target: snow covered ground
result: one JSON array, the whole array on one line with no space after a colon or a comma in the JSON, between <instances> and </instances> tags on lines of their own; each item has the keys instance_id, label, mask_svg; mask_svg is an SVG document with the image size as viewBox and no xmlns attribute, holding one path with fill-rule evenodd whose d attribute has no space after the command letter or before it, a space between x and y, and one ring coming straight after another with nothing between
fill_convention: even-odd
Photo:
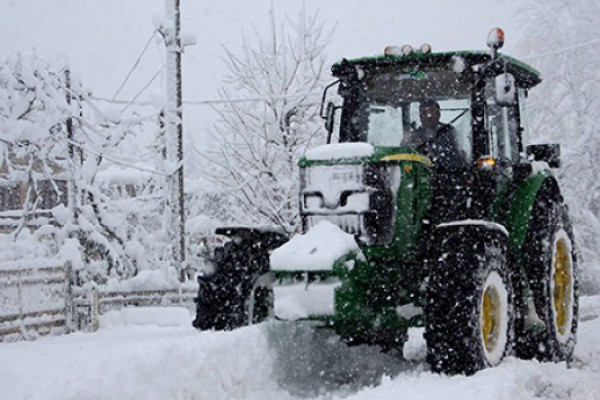
<instances>
[{"instance_id":1,"label":"snow covered ground","mask_svg":"<svg viewBox=\"0 0 600 400\"><path fill-rule=\"evenodd\" d=\"M423 360L425 349L419 330L415 330L405 350L406 361L399 361L394 356L379 353L376 348L361 347L347 348L324 331L271 322L230 332L197 332L190 327L190 315L181 309L146 309L130 310L104 317L99 331L92 334L78 333L56 337L41 338L36 342L0 343L0 399L279 399L313 398L326 400L343 399L490 399L565 399L594 400L600 397L600 297L581 298L581 326L573 366L568 370L565 364L545 364L508 358L499 367L482 371L471 377L457 376L451 377L430 373Z\"/></svg>"}]
</instances>

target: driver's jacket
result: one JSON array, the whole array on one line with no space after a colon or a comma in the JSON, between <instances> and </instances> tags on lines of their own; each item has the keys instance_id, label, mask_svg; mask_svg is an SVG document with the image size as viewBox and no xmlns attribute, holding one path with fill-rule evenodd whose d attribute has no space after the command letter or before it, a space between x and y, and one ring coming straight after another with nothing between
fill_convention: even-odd
<instances>
[{"instance_id":1,"label":"driver's jacket","mask_svg":"<svg viewBox=\"0 0 600 400\"><path fill-rule=\"evenodd\" d=\"M420 152L428 156L434 164L436 166L448 169L458 169L465 166L466 162L463 153L459 149L456 143L456 131L451 125L439 123L436 129L417 128L410 136L411 139L402 144L410 145L414 147Z\"/></svg>"}]
</instances>

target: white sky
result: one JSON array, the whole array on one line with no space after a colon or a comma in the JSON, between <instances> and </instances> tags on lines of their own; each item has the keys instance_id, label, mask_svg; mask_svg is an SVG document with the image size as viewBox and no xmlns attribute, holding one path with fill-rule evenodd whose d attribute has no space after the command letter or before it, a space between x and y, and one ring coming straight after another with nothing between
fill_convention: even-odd
<instances>
[{"instance_id":1,"label":"white sky","mask_svg":"<svg viewBox=\"0 0 600 400\"><path fill-rule=\"evenodd\" d=\"M70 61L73 71L81 76L83 82L96 96L112 98L153 31L153 16L164 14L166 0L1 0L0 5L0 38L0 54L35 51L41 56L50 60L66 56ZM513 18L518 0L418 0L370 0L366 1L344 0L304 0L308 13L319 10L322 18L336 28L326 55L332 63L342 58L381 54L385 45L430 43L435 51L458 49L484 49L487 32L494 26L503 26L507 35L505 50L509 53L515 48L519 33ZM296 0L182 0L182 29L197 36L198 44L186 50L184 57L184 100L216 100L223 73L223 47L233 50L239 49L241 34L252 35L253 31L268 32L268 9L273 3L277 15L297 13L302 3ZM156 39L119 97L123 99L131 99L164 62L164 48ZM189 106L184 111L187 132L205 131L212 116L207 107ZM157 79L152 87L141 96L139 100L149 100L153 92L164 92L164 79Z\"/></svg>"}]
</instances>

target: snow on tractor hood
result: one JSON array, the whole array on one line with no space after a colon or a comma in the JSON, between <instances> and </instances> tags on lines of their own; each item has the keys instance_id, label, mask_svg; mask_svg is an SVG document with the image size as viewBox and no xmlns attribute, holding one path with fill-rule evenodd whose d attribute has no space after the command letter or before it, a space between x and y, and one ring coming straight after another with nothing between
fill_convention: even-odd
<instances>
[{"instance_id":1,"label":"snow on tractor hood","mask_svg":"<svg viewBox=\"0 0 600 400\"><path fill-rule=\"evenodd\" d=\"M372 156L374 153L374 146L368 143L339 143L335 144L322 145L309 150L305 153L305 157L307 160L322 161L342 159L353 158L358 158Z\"/></svg>"},{"instance_id":2,"label":"snow on tractor hood","mask_svg":"<svg viewBox=\"0 0 600 400\"><path fill-rule=\"evenodd\" d=\"M271 270L278 271L324 271L333 270L335 261L352 252L355 253L361 257L361 252L357 243L352 235L344 232L337 226L328 221L322 221L311 229L305 234L295 236L290 241L273 251L270 256L270 260Z\"/></svg>"}]
</instances>

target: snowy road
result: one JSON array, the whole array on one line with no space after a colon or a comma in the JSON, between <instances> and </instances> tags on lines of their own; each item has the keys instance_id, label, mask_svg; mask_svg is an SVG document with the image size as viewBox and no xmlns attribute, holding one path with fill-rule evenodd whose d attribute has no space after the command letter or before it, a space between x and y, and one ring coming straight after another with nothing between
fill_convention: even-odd
<instances>
[{"instance_id":1,"label":"snowy road","mask_svg":"<svg viewBox=\"0 0 600 400\"><path fill-rule=\"evenodd\" d=\"M568 370L564 364L545 364L508 358L497 368L482 371L472 377L455 376L450 377L429 373L423 361L424 344L418 333L407 343L406 356L413 361L400 362L392 356L379 354L374 348L345 348L321 331L299 330L280 324L265 324L229 332L198 332L189 327L188 315L165 316L155 312L133 318L119 315L126 323L114 318L105 320L101 329L93 334L79 333L57 337L44 338L37 341L0 344L0 399L275 399L282 400L299 398L338 399L409 399L413 400L456 399L575 399L600 400L600 296L581 300L582 321L573 366ZM161 325L147 324L153 319Z\"/></svg>"}]
</instances>

